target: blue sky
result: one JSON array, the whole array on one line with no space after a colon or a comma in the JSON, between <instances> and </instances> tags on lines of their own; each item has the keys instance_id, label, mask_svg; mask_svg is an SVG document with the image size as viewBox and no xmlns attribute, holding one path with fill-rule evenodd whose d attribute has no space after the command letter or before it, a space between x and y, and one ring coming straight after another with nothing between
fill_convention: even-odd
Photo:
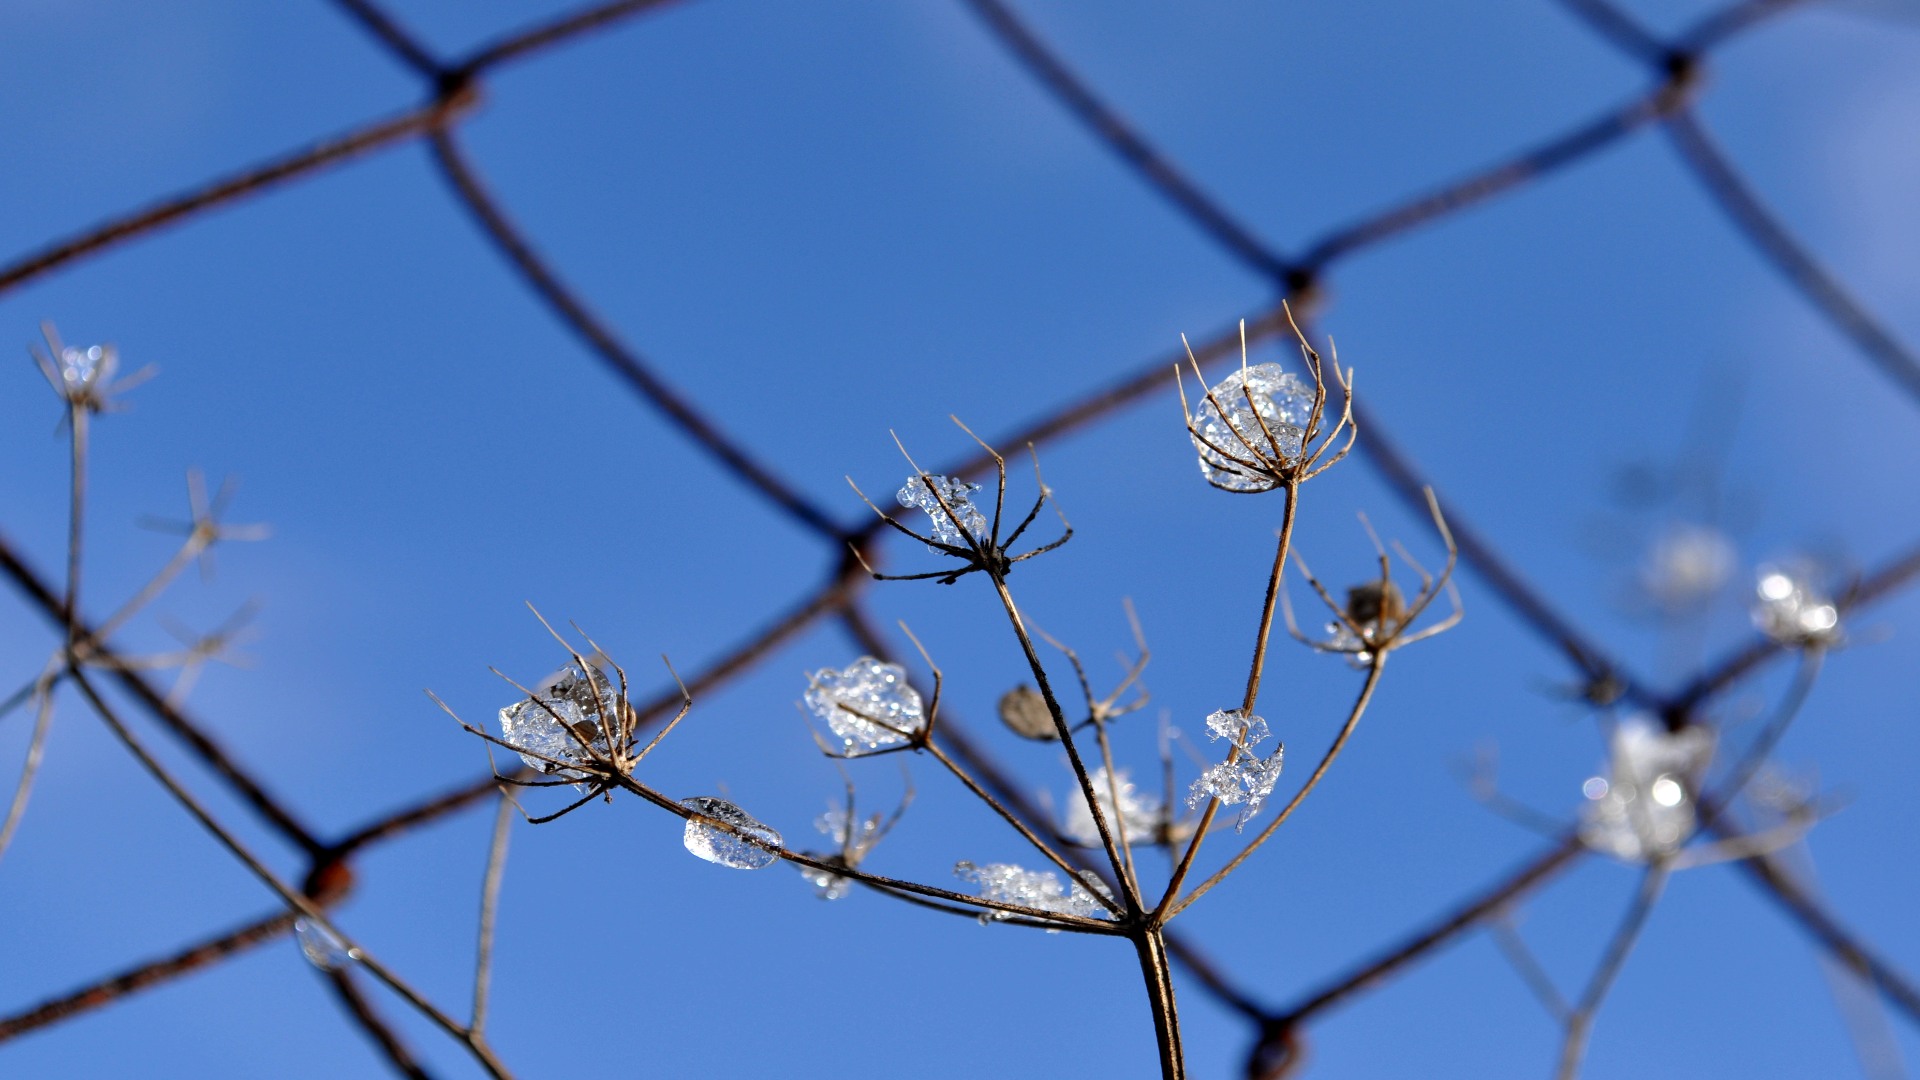
<instances>
[{"instance_id":1,"label":"blue sky","mask_svg":"<svg viewBox=\"0 0 1920 1080\"><path fill-rule=\"evenodd\" d=\"M251 598L262 605L245 670L212 670L192 697L197 716L327 834L480 774L485 758L420 692L429 686L472 720L513 700L487 666L535 680L561 660L522 602L583 625L653 692L663 651L692 671L816 584L837 556L721 473L607 373L524 291L450 197L423 147L406 144L204 216L0 295L0 326L24 346L42 318L161 372L97 429L88 593L100 604L132 591L169 550L138 518L180 512L188 467L243 479L234 518L273 524L272 541L221 550L214 580L184 579L158 610L203 629ZM1268 302L1268 286L1210 246L1068 119L957 4L719 2L685 4L500 72L461 137L493 189L569 281L685 394L843 521L864 514L842 477L884 494L905 475L888 429L926 461L965 450L949 412L990 438ZM1744 564L1813 548L1872 565L1920 536L1915 409L1756 258L1652 130L1534 186L1356 256L1333 271L1323 318L1382 423L1532 582L1639 671L1672 679L1677 642L1622 604L1630 552L1667 511L1624 514L1610 496L1623 467L1679 460L1699 415L1717 418ZM515 833L502 910L493 1041L521 1074L1149 1076L1153 1040L1132 959L1119 943L976 926L863 896L822 904L785 868L732 874L686 856L676 822L630 800ZM1646 77L1547 0L1445 5L1023 4L1038 32L1208 190L1284 250L1630 99ZM1605 752L1585 714L1547 692L1569 669L1465 574L1466 623L1396 660L1349 756L1262 856L1180 922L1262 999L1278 1005L1527 857L1541 842L1475 803L1454 767L1491 742L1512 795L1565 815ZM414 79L326 4L25 0L2 11L0 250L8 254L418 100ZM1012 579L1023 606L1113 678L1131 597L1153 645L1152 706L1122 736L1122 756L1147 769L1160 708L1187 730L1237 696L1279 505L1204 487L1167 392L1042 451L1076 539ZM1920 27L1901 6L1814 4L1733 44L1711 65L1701 115L1766 200L1900 337L1919 340ZM21 1007L272 908L271 897L197 831L75 701L63 700L31 812L0 869L0 1011ZM1843 1075L1853 1054L1813 948L1733 870L1680 874L1598 1025L1590 1075ZM1780 752L1848 803L1808 845L1831 906L1898 963L1920 968L1909 763L1919 751L1908 598L1863 618ZM375 1076L381 1067L288 941L0 1049L7 1075ZM1558 1036L1487 938L1474 937L1311 1029L1317 1077L1545 1075ZM845 635L822 625L698 707L646 769L666 792L729 795L799 845L840 784L794 711L807 671L857 656ZM368 854L341 923L456 1013L465 1001L488 814L473 812ZM944 668L952 713L1057 800L1071 779L1059 757L994 730L992 702L1021 677L1020 656L980 581L878 586L875 616L908 621ZM61 562L65 481L58 411L22 353L0 381L0 530L43 568ZM1307 488L1297 542L1330 581L1367 573L1358 509L1429 558L1431 535L1356 458ZM952 862L1020 859L1020 842L922 762L917 803L875 869L947 884ZM1524 931L1565 989L1582 979L1636 880L1629 868L1592 859L1524 909ZM1318 754L1358 678L1333 659L1279 649L1262 708L1296 760ZM545 1L392 2L388 7L445 54L565 8ZM1194 1074L1233 1075L1248 1035L1237 1019L1181 984ZM12 599L0 624L7 688L32 677L54 638ZM457 1048L390 1003L387 1010L438 1074L468 1069ZM189 766L194 787L287 873L299 863ZM1705 628L1709 655L1746 640L1745 615L1731 595ZM1724 717L1751 715L1782 690L1778 669L1723 701ZM1650 26L1677 29L1708 5L1638 3ZM891 763L859 771L874 806L900 790ZM588 911L613 911L629 932L612 942L578 927ZM0 724L0 763L19 760L26 724ZM129 650L172 641L151 618L126 633ZM923 569L929 556L894 544L892 566Z\"/></svg>"}]
</instances>

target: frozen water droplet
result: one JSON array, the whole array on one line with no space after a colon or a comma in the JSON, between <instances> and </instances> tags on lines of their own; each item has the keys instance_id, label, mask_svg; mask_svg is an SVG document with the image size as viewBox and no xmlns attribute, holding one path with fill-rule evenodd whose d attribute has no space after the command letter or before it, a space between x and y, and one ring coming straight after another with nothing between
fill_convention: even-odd
<instances>
[{"instance_id":1,"label":"frozen water droplet","mask_svg":"<svg viewBox=\"0 0 1920 1080\"><path fill-rule=\"evenodd\" d=\"M683 800L680 805L732 828L724 828L699 818L687 818L683 839L684 845L689 852L709 862L736 869L760 869L772 864L778 857L774 849L782 848L782 837L777 831L755 819L733 803L713 797L694 797Z\"/></svg>"},{"instance_id":2,"label":"frozen water droplet","mask_svg":"<svg viewBox=\"0 0 1920 1080\"><path fill-rule=\"evenodd\" d=\"M834 807L815 820L815 828L830 839L836 850L830 861L856 867L879 840L881 820L878 815L855 819L844 808ZM850 879L826 870L802 866L802 877L815 886L821 899L838 900L847 895L850 889Z\"/></svg>"},{"instance_id":3,"label":"frozen water droplet","mask_svg":"<svg viewBox=\"0 0 1920 1080\"><path fill-rule=\"evenodd\" d=\"M1161 834L1167 821L1166 809L1160 800L1138 789L1124 769L1115 769L1111 779L1105 767L1098 767L1088 777L1101 811L1117 840L1119 824L1123 822L1130 843L1150 842ZM1061 828L1063 834L1082 846L1093 847L1101 844L1098 826L1082 791L1077 786L1066 800L1067 810ZM1113 798L1117 789L1118 803Z\"/></svg>"},{"instance_id":4,"label":"frozen water droplet","mask_svg":"<svg viewBox=\"0 0 1920 1080\"><path fill-rule=\"evenodd\" d=\"M94 388L110 380L117 365L117 354L112 348L95 345L84 349L73 347L64 347L59 357L59 371L67 386L75 391Z\"/></svg>"},{"instance_id":5,"label":"frozen water droplet","mask_svg":"<svg viewBox=\"0 0 1920 1080\"><path fill-rule=\"evenodd\" d=\"M810 675L810 687L803 700L806 707L842 740L845 753L852 755L907 743L909 733L921 732L926 722L919 693L909 684L903 667L863 656L840 671L824 668Z\"/></svg>"},{"instance_id":6,"label":"frozen water droplet","mask_svg":"<svg viewBox=\"0 0 1920 1080\"><path fill-rule=\"evenodd\" d=\"M1065 914L1087 917L1104 917L1106 910L1082 882L1065 885L1053 871L1031 871L1016 864L996 863L978 866L966 860L955 864L955 876L976 886L976 894L983 899ZM1009 917L1006 913L989 913L982 917L984 921ZM1105 886L1094 882L1105 893Z\"/></svg>"},{"instance_id":7,"label":"frozen water droplet","mask_svg":"<svg viewBox=\"0 0 1920 1080\"><path fill-rule=\"evenodd\" d=\"M1211 799L1218 799L1223 805L1244 805L1235 829L1242 830L1256 815L1277 784L1284 764L1284 745L1278 745L1272 754L1262 759L1252 749L1270 737L1268 725L1259 715L1247 719L1239 710L1220 710L1208 716L1206 722L1210 739L1227 739L1238 753L1231 761L1224 761L1208 769L1190 787L1188 799L1189 809Z\"/></svg>"},{"instance_id":8,"label":"frozen water droplet","mask_svg":"<svg viewBox=\"0 0 1920 1080\"><path fill-rule=\"evenodd\" d=\"M1278 485L1266 471L1277 463L1290 463L1301 455L1304 429L1311 415L1314 397L1312 388L1274 362L1236 369L1213 387L1210 397L1203 397L1192 418L1193 439L1204 478L1216 487L1235 492L1262 492Z\"/></svg>"},{"instance_id":9,"label":"frozen water droplet","mask_svg":"<svg viewBox=\"0 0 1920 1080\"><path fill-rule=\"evenodd\" d=\"M341 939L329 929L321 924L301 917L295 921L294 928L296 940L304 956L315 967L328 973L340 970L357 958L355 951L349 949Z\"/></svg>"},{"instance_id":10,"label":"frozen water droplet","mask_svg":"<svg viewBox=\"0 0 1920 1080\"><path fill-rule=\"evenodd\" d=\"M1580 837L1589 847L1627 861L1642 861L1677 850L1696 829L1696 809L1691 787L1704 772L1714 751L1713 733L1696 725L1671 733L1642 715L1624 718L1612 733L1609 778L1590 778L1582 787L1588 801L1581 805Z\"/></svg>"},{"instance_id":11,"label":"frozen water droplet","mask_svg":"<svg viewBox=\"0 0 1920 1080\"><path fill-rule=\"evenodd\" d=\"M610 681L596 666L583 670L578 663L570 663L537 685L533 696L501 710L499 720L503 740L512 746L530 768L564 779L585 780L588 774L559 763L588 761L585 746L603 754L610 752L605 734L620 703Z\"/></svg>"},{"instance_id":12,"label":"frozen water droplet","mask_svg":"<svg viewBox=\"0 0 1920 1080\"><path fill-rule=\"evenodd\" d=\"M940 544L962 548L970 547L968 536L983 544L990 536L989 524L970 499L970 493L981 490L980 485L944 476L930 476L932 488L919 475L909 477L895 497L901 506L920 509L929 515L933 539ZM939 552L939 548L930 545L930 549Z\"/></svg>"},{"instance_id":13,"label":"frozen water droplet","mask_svg":"<svg viewBox=\"0 0 1920 1080\"><path fill-rule=\"evenodd\" d=\"M1756 602L1751 613L1756 626L1781 644L1800 645L1829 643L1840 636L1837 605L1815 582L1817 572L1810 564L1792 567L1764 566L1760 570L1756 586Z\"/></svg>"},{"instance_id":14,"label":"frozen water droplet","mask_svg":"<svg viewBox=\"0 0 1920 1080\"><path fill-rule=\"evenodd\" d=\"M1058 741L1058 731L1043 696L1030 686L1020 685L1009 691L1000 698L998 704L999 716L1007 727L1023 737L1038 741Z\"/></svg>"}]
</instances>

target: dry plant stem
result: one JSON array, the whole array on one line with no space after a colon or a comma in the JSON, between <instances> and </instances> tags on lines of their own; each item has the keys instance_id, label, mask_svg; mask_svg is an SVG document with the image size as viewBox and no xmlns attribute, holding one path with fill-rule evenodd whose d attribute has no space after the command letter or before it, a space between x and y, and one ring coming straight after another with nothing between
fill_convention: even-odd
<instances>
[{"instance_id":1,"label":"dry plant stem","mask_svg":"<svg viewBox=\"0 0 1920 1080\"><path fill-rule=\"evenodd\" d=\"M1072 881L1080 880L1080 872L1017 816L974 779L965 769L929 738L924 748L953 774L971 792L985 803ZM1124 914L1124 910L1119 903L1093 890L1088 890L1094 899L1116 915Z\"/></svg>"},{"instance_id":2,"label":"dry plant stem","mask_svg":"<svg viewBox=\"0 0 1920 1080\"><path fill-rule=\"evenodd\" d=\"M66 647L70 663L74 661L73 652L80 635L76 614L81 578L87 462L89 408L76 397L69 400L68 418L70 433L71 478L67 571L67 577L61 610L66 632Z\"/></svg>"},{"instance_id":3,"label":"dry plant stem","mask_svg":"<svg viewBox=\"0 0 1920 1080\"><path fill-rule=\"evenodd\" d=\"M1108 793L1111 803L1116 809L1114 824L1118 834L1118 844L1124 860L1124 872L1133 892L1140 893L1139 880L1134 858L1132 841L1128 835L1125 814L1118 812L1121 802L1117 772L1104 717L1096 710L1092 721L1107 781Z\"/></svg>"},{"instance_id":4,"label":"dry plant stem","mask_svg":"<svg viewBox=\"0 0 1920 1080\"><path fill-rule=\"evenodd\" d=\"M1622 969L1664 887L1670 872L1664 861L1656 861L1644 871L1638 890L1622 921L1609 942L1602 959L1578 1001L1567 1017L1566 1028L1555 1080L1573 1080L1578 1076L1597 1010Z\"/></svg>"},{"instance_id":5,"label":"dry plant stem","mask_svg":"<svg viewBox=\"0 0 1920 1080\"><path fill-rule=\"evenodd\" d=\"M1898 1009L1911 1026L1920 1027L1920 986L1881 957L1838 922L1797 878L1769 854L1737 862L1738 867L1755 881L1758 886L1823 946L1829 956L1869 984L1890 1004Z\"/></svg>"},{"instance_id":6,"label":"dry plant stem","mask_svg":"<svg viewBox=\"0 0 1920 1080\"><path fill-rule=\"evenodd\" d=\"M0 572L4 572L62 632L85 642L87 664L109 670L116 682L223 780L239 798L291 843L310 855L319 853L325 845L276 798L270 794L189 716L170 701L140 671L121 660L81 618L64 619L60 599L33 568L27 565L5 540L0 537Z\"/></svg>"},{"instance_id":7,"label":"dry plant stem","mask_svg":"<svg viewBox=\"0 0 1920 1080\"><path fill-rule=\"evenodd\" d=\"M1166 944L1162 931L1154 927L1148 927L1133 936L1152 1013L1163 1080L1184 1080L1186 1073L1178 1017L1178 1011Z\"/></svg>"},{"instance_id":8,"label":"dry plant stem","mask_svg":"<svg viewBox=\"0 0 1920 1080\"><path fill-rule=\"evenodd\" d=\"M990 573L997 594L1052 718L1058 735L1092 816L1113 874L1120 884L1125 906L1130 913L1142 910L1142 900L1127 875L1107 818L1094 789L1090 772L1085 765L1048 676L1017 607L1002 577Z\"/></svg>"},{"instance_id":9,"label":"dry plant stem","mask_svg":"<svg viewBox=\"0 0 1920 1080\"><path fill-rule=\"evenodd\" d=\"M84 671L71 668L71 679L96 712L141 764L200 825L291 908L333 933L366 969L429 1020L460 1042L488 1074L498 1080L511 1080L511 1075L481 1039L449 1017L338 929L317 904L285 884L243 844L215 820L210 813L161 765L132 733L94 687Z\"/></svg>"},{"instance_id":10,"label":"dry plant stem","mask_svg":"<svg viewBox=\"0 0 1920 1080\"><path fill-rule=\"evenodd\" d=\"M500 793L490 844L481 897L472 1014L467 1028L477 1038L484 1032L491 985L491 968L499 892L502 884L511 825L512 804L503 787Z\"/></svg>"},{"instance_id":11,"label":"dry plant stem","mask_svg":"<svg viewBox=\"0 0 1920 1080\"><path fill-rule=\"evenodd\" d=\"M1534 954L1528 947L1509 917L1503 915L1488 920L1488 930L1501 952L1542 1006L1555 1021L1563 1026L1567 1024L1572 1010Z\"/></svg>"},{"instance_id":12,"label":"dry plant stem","mask_svg":"<svg viewBox=\"0 0 1920 1080\"><path fill-rule=\"evenodd\" d=\"M432 1076L421 1066L413 1053L385 1018L381 1016L353 978L350 971L342 969L324 973L328 984L354 1022L362 1029L398 1075L414 1080L433 1080Z\"/></svg>"},{"instance_id":13,"label":"dry plant stem","mask_svg":"<svg viewBox=\"0 0 1920 1080\"><path fill-rule=\"evenodd\" d=\"M36 680L34 695L37 701L36 718L30 737L20 776L4 822L0 824L0 858L4 857L29 801L32 788L43 758L45 745L54 711L53 688L55 672L48 672Z\"/></svg>"},{"instance_id":14,"label":"dry plant stem","mask_svg":"<svg viewBox=\"0 0 1920 1080\"><path fill-rule=\"evenodd\" d=\"M118 974L0 1019L0 1043L118 1001L132 994L208 966L289 932L296 916L293 912L280 910L238 928L194 944L174 954L138 965Z\"/></svg>"},{"instance_id":15,"label":"dry plant stem","mask_svg":"<svg viewBox=\"0 0 1920 1080\"><path fill-rule=\"evenodd\" d=\"M1285 493L1284 517L1276 540L1275 558L1269 577L1240 714L1243 720L1254 715L1270 641L1272 628L1295 520L1299 490L1294 485L1284 484L1279 488ZM1210 798L1186 850L1174 870L1152 917L1155 923L1163 923L1172 917L1174 902L1220 806L1218 798ZM1231 764L1240 754L1239 746L1231 746L1226 760ZM1369 693L1373 677L1377 678L1377 670L1369 679Z\"/></svg>"},{"instance_id":16,"label":"dry plant stem","mask_svg":"<svg viewBox=\"0 0 1920 1080\"><path fill-rule=\"evenodd\" d=\"M1349 740L1369 705L1391 651L1383 650L1374 653L1361 689L1341 729L1313 772L1299 790L1262 831L1225 865L1195 888L1185 897L1174 903L1165 916L1169 921L1226 878L1267 841L1303 802L1326 774Z\"/></svg>"},{"instance_id":17,"label":"dry plant stem","mask_svg":"<svg viewBox=\"0 0 1920 1080\"><path fill-rule=\"evenodd\" d=\"M902 892L974 908L1023 916L1049 928L1063 931L1112 935L1124 932L1114 922L1071 915L977 897L833 863L781 847L769 846L753 835L741 832L729 823L692 811L661 793L629 776L621 775L611 778L615 785L684 820L696 819L706 825L730 833L738 839L788 862L887 890Z\"/></svg>"},{"instance_id":18,"label":"dry plant stem","mask_svg":"<svg viewBox=\"0 0 1920 1080\"><path fill-rule=\"evenodd\" d=\"M430 79L437 79L441 73L441 67L430 51L389 15L368 0L333 0L334 4L357 22L386 47L387 51L419 74Z\"/></svg>"},{"instance_id":19,"label":"dry plant stem","mask_svg":"<svg viewBox=\"0 0 1920 1080\"><path fill-rule=\"evenodd\" d=\"M1766 726L1729 771L1720 788L1705 795L1700 800L1698 816L1703 827L1712 827L1767 760L1803 706L1823 666L1825 649L1811 645L1803 650L1792 682Z\"/></svg>"},{"instance_id":20,"label":"dry plant stem","mask_svg":"<svg viewBox=\"0 0 1920 1080\"><path fill-rule=\"evenodd\" d=\"M616 0L610 2L587 6L553 20L513 34L481 48L456 67L462 72L477 72L528 56L568 40L608 28L620 21L668 6L673 0Z\"/></svg>"}]
</instances>

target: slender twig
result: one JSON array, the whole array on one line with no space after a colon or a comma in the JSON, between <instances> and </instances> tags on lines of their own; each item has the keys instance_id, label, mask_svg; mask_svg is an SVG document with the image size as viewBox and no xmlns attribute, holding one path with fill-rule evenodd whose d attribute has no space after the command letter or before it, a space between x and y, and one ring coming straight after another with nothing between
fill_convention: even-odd
<instances>
[{"instance_id":1,"label":"slender twig","mask_svg":"<svg viewBox=\"0 0 1920 1080\"><path fill-rule=\"evenodd\" d=\"M20 776L5 819L0 825L0 858L4 857L13 836L25 812L34 782L42 762L46 740L54 713L53 683L58 670L51 670L35 681L36 719L30 737Z\"/></svg>"},{"instance_id":2,"label":"slender twig","mask_svg":"<svg viewBox=\"0 0 1920 1080\"><path fill-rule=\"evenodd\" d=\"M1644 871L1636 894L1607 946L1602 959L1574 1007L1568 1014L1556 1076L1557 1080L1573 1080L1577 1076L1597 1011L1623 967L1658 899L1669 876L1669 870L1664 862L1655 862Z\"/></svg>"},{"instance_id":3,"label":"slender twig","mask_svg":"<svg viewBox=\"0 0 1920 1080\"><path fill-rule=\"evenodd\" d=\"M381 1016L355 981L349 969L338 969L324 973L328 984L350 1017L381 1053L395 1073L410 1080L434 1080L391 1024Z\"/></svg>"},{"instance_id":4,"label":"slender twig","mask_svg":"<svg viewBox=\"0 0 1920 1080\"><path fill-rule=\"evenodd\" d=\"M467 1029L476 1036L483 1034L491 985L491 971L498 900L503 879L513 807L506 790L502 788L493 828L481 895L472 1013Z\"/></svg>"},{"instance_id":5,"label":"slender twig","mask_svg":"<svg viewBox=\"0 0 1920 1080\"><path fill-rule=\"evenodd\" d=\"M509 35L481 47L456 66L462 71L478 72L524 58L566 41L609 28L617 22L668 6L673 0L615 0L584 7L555 19Z\"/></svg>"},{"instance_id":6,"label":"slender twig","mask_svg":"<svg viewBox=\"0 0 1920 1080\"><path fill-rule=\"evenodd\" d=\"M438 78L443 70L431 52L389 14L369 0L332 0L333 3L383 45L387 52L418 73L430 79Z\"/></svg>"}]
</instances>

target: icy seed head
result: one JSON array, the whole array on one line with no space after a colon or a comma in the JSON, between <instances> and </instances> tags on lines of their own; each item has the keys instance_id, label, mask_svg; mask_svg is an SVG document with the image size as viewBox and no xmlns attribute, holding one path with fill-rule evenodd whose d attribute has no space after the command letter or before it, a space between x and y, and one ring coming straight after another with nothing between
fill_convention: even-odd
<instances>
[{"instance_id":1,"label":"icy seed head","mask_svg":"<svg viewBox=\"0 0 1920 1080\"><path fill-rule=\"evenodd\" d=\"M1086 917L1103 917L1107 911L1081 881L1065 886L1053 871L1031 871L1015 864L995 863L979 866L967 861L959 861L954 868L955 876L976 886L976 893L983 899L1065 914ZM1007 913L989 913L982 921L990 921L1010 917ZM1105 892L1105 888L1096 879L1091 883Z\"/></svg>"},{"instance_id":2,"label":"icy seed head","mask_svg":"<svg viewBox=\"0 0 1920 1080\"><path fill-rule=\"evenodd\" d=\"M1313 388L1274 362L1236 369L1213 387L1209 396L1203 396L1191 419L1191 436L1204 478L1215 487L1234 492L1263 492L1279 485L1269 471L1298 461L1315 397Z\"/></svg>"},{"instance_id":3,"label":"icy seed head","mask_svg":"<svg viewBox=\"0 0 1920 1080\"><path fill-rule=\"evenodd\" d=\"M1102 814L1117 838L1122 824L1130 843L1150 842L1161 835L1167 822L1166 808L1160 799L1138 789L1124 769L1116 769L1110 776L1105 767L1097 767L1088 778ZM1083 792L1076 787L1066 800L1067 808L1060 832L1085 848L1101 845L1098 826Z\"/></svg>"},{"instance_id":4,"label":"icy seed head","mask_svg":"<svg viewBox=\"0 0 1920 1080\"><path fill-rule=\"evenodd\" d=\"M1810 566L1787 566L1769 565L1760 567L1752 616L1756 626L1774 640L1787 645L1830 644L1841 635L1837 605L1814 582L1815 574Z\"/></svg>"},{"instance_id":5,"label":"icy seed head","mask_svg":"<svg viewBox=\"0 0 1920 1080\"><path fill-rule=\"evenodd\" d=\"M358 958L357 950L349 949L337 935L321 924L301 917L294 922L294 929L296 940L303 955L316 968L325 972L339 971Z\"/></svg>"},{"instance_id":6,"label":"icy seed head","mask_svg":"<svg viewBox=\"0 0 1920 1080\"><path fill-rule=\"evenodd\" d=\"M587 747L602 755L609 753L607 731L618 726L612 720L622 706L610 681L597 667L571 662L538 684L532 697L500 710L499 719L503 741L511 745L530 768L562 779L585 780L588 774L556 762L587 762Z\"/></svg>"},{"instance_id":7,"label":"icy seed head","mask_svg":"<svg viewBox=\"0 0 1920 1080\"><path fill-rule=\"evenodd\" d=\"M1324 646L1326 650L1344 655L1349 665L1357 669L1363 669L1369 666L1373 659L1372 645L1376 636L1376 627L1362 626L1362 634L1356 635L1343 621L1333 620L1326 623Z\"/></svg>"},{"instance_id":8,"label":"icy seed head","mask_svg":"<svg viewBox=\"0 0 1920 1080\"><path fill-rule=\"evenodd\" d=\"M687 818L682 843L691 854L710 862L734 869L758 869L771 865L778 857L775 850L782 848L782 837L777 831L755 819L735 804L718 798L701 796L683 800L680 805L732 828L728 829L699 818Z\"/></svg>"},{"instance_id":9,"label":"icy seed head","mask_svg":"<svg viewBox=\"0 0 1920 1080\"><path fill-rule=\"evenodd\" d=\"M81 393L96 389L112 379L118 363L117 352L113 347L96 345L84 349L70 346L62 349L58 359L59 374L70 392Z\"/></svg>"},{"instance_id":10,"label":"icy seed head","mask_svg":"<svg viewBox=\"0 0 1920 1080\"><path fill-rule=\"evenodd\" d=\"M810 686L803 699L806 708L840 738L848 756L907 743L909 734L921 731L926 725L920 694L909 684L903 667L863 656L841 671L824 668L810 675Z\"/></svg>"},{"instance_id":11,"label":"icy seed head","mask_svg":"<svg viewBox=\"0 0 1920 1080\"><path fill-rule=\"evenodd\" d=\"M1582 789L1587 800L1581 807L1580 837L1589 847L1627 861L1641 862L1679 850L1696 829L1696 787L1712 755L1715 741L1709 730L1695 725L1670 733L1642 715L1623 719L1612 735L1609 776L1588 778Z\"/></svg>"},{"instance_id":12,"label":"icy seed head","mask_svg":"<svg viewBox=\"0 0 1920 1080\"><path fill-rule=\"evenodd\" d=\"M933 539L939 544L965 549L971 546L968 536L977 544L985 544L991 535L987 520L971 501L969 494L981 490L980 485L944 476L930 476L931 486L917 474L910 477L895 495L900 506L920 509L929 515ZM930 549L939 552L939 548L930 545Z\"/></svg>"},{"instance_id":13,"label":"icy seed head","mask_svg":"<svg viewBox=\"0 0 1920 1080\"><path fill-rule=\"evenodd\" d=\"M1271 736L1266 722L1259 716L1247 718L1239 710L1220 710L1208 716L1206 722L1210 740L1227 739L1237 753L1229 754L1232 759L1210 767L1191 785L1187 801L1190 809L1210 799L1218 799L1223 805L1243 805L1235 829L1242 830L1257 814L1276 786L1284 764L1284 745L1277 745L1274 753L1262 758L1253 749Z\"/></svg>"},{"instance_id":14,"label":"icy seed head","mask_svg":"<svg viewBox=\"0 0 1920 1080\"><path fill-rule=\"evenodd\" d=\"M1646 553L1638 572L1640 587L1655 604L1668 611L1681 611L1695 607L1717 595L1733 575L1739 556L1731 540L1720 530L1702 524L1682 523L1671 526L1659 535Z\"/></svg>"},{"instance_id":15,"label":"icy seed head","mask_svg":"<svg viewBox=\"0 0 1920 1080\"><path fill-rule=\"evenodd\" d=\"M1058 741L1059 733L1043 695L1030 686L1020 685L1004 694L998 701L998 714L1006 726L1020 736L1037 741Z\"/></svg>"}]
</instances>

